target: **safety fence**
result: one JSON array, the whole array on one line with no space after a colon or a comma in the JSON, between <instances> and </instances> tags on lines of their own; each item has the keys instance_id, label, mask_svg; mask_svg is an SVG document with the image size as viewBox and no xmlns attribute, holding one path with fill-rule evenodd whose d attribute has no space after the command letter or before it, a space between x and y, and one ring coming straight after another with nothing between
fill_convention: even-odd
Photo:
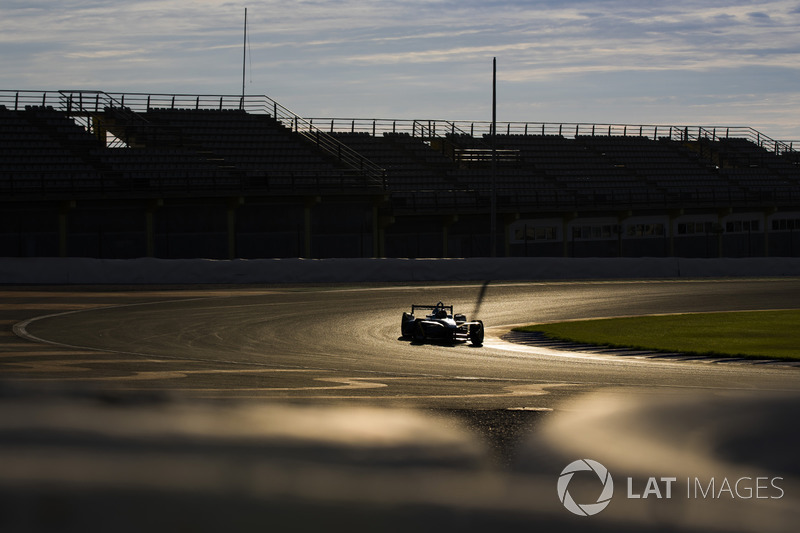
<instances>
[{"instance_id":1,"label":"safety fence","mask_svg":"<svg viewBox=\"0 0 800 533\"><path fill-rule=\"evenodd\" d=\"M101 91L68 90L52 91L14 91L0 90L0 104L9 109L18 110L31 106L52 107L69 115L79 117L94 113L101 113L108 108L113 108L116 113L124 113L130 124L141 127L156 127L147 121L143 114L153 109L220 110L238 110L255 114L269 115L345 165L360 172L374 185L386 187L385 170L291 111L265 95L253 96L123 93L109 93ZM87 128L91 127L91 123L85 122Z\"/></svg>"},{"instance_id":2,"label":"safety fence","mask_svg":"<svg viewBox=\"0 0 800 533\"><path fill-rule=\"evenodd\" d=\"M603 136L642 137L654 140L667 139L678 141L719 140L733 138L743 138L777 155L789 152L795 152L794 141L775 140L751 127L741 126L692 126L580 123L513 122L497 122L497 135L508 135L526 136L533 135L575 138L582 136ZM309 122L330 133L366 133L371 135L396 134L407 134L414 137L433 138L466 134L475 138L489 138L492 134L492 123L488 121L464 121L400 119L309 118Z\"/></svg>"},{"instance_id":3,"label":"safety fence","mask_svg":"<svg viewBox=\"0 0 800 533\"><path fill-rule=\"evenodd\" d=\"M130 93L109 93L101 91L70 90L46 91L0 90L0 104L9 109L23 109L27 106L50 106L66 112L101 112L105 106L125 107L136 113L144 113L151 109L224 110L236 109L255 114L266 114L272 116L294 131L302 134L329 152L342 155L353 168L364 167L364 171L380 175L383 169L366 161L355 153L351 153L334 138L325 137L324 133L348 132L381 135L385 133L402 133L427 139L455 135L468 135L475 138L483 138L492 135L492 121L409 119L323 118L303 118L265 95L217 95ZM795 151L795 141L776 140L751 127L745 126L708 126L531 122L498 122L496 134L501 135L555 135L571 138L582 136L638 136L655 140L665 138L678 141L717 140L732 138L743 138L777 155Z\"/></svg>"}]
</instances>

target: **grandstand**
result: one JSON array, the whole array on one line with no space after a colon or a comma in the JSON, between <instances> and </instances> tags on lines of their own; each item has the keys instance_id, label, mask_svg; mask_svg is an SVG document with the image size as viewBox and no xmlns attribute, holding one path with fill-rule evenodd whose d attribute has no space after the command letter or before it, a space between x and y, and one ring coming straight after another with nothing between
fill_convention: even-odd
<instances>
[{"instance_id":1,"label":"grandstand","mask_svg":"<svg viewBox=\"0 0 800 533\"><path fill-rule=\"evenodd\" d=\"M693 257L799 256L800 252L800 167L800 158L792 143L773 140L752 128L651 125L500 123L494 132L489 122L320 118L303 119L266 96L168 95L90 91L0 91L0 256L165 257L249 258L264 257L470 257L491 255L490 216L495 198L497 256Z\"/></svg>"}]
</instances>

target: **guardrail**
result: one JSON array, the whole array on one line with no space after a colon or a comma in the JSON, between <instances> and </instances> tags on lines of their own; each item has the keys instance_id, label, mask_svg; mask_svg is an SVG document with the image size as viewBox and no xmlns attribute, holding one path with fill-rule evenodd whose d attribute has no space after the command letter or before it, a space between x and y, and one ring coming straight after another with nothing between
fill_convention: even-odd
<instances>
[{"instance_id":1,"label":"guardrail","mask_svg":"<svg viewBox=\"0 0 800 533\"><path fill-rule=\"evenodd\" d=\"M385 170L356 152L333 137L265 95L206 95L127 93L109 93L102 91L76 90L44 91L16 91L0 90L0 104L14 110L23 109L28 106L50 107L76 116L101 112L108 107L127 111L133 124L152 127L142 115L151 109L240 110L248 113L269 115L345 165L360 172L373 184L386 188Z\"/></svg>"},{"instance_id":2,"label":"guardrail","mask_svg":"<svg viewBox=\"0 0 800 533\"><path fill-rule=\"evenodd\" d=\"M108 93L101 91L73 90L47 91L17 90L0 90L0 104L15 110L30 106L49 106L65 111L69 98L65 99L65 95L72 95L72 103L87 111L103 111L104 97L137 113L145 112L153 108L209 110L237 109L256 114L269 114L298 133L304 133L313 143L317 141L315 133L356 132L380 135L387 133L404 133L416 137L428 138L462 134L474 137L482 137L491 134L492 123L488 121L409 119L335 118L303 118L264 95L216 95L125 93ZM498 122L497 133L501 135L558 135L570 138L581 136L638 136L652 139L667 138L678 141L715 140L730 138L744 138L765 149L778 154L797 151L793 140L776 140L751 127L739 126L640 125L634 124L522 122ZM363 159L356 154L349 161L354 168L360 168ZM339 151L335 138L332 145L321 138L320 142L335 153Z\"/></svg>"},{"instance_id":3,"label":"guardrail","mask_svg":"<svg viewBox=\"0 0 800 533\"><path fill-rule=\"evenodd\" d=\"M386 133L402 133L428 140L448 136L467 135L479 140L492 134L491 121L464 121L401 119L323 118L304 119L265 95L208 95L186 94L108 93L103 91L75 90L42 91L0 90L0 104L15 110L31 106L48 106L73 114L100 112L106 107L127 108L137 117L131 120L147 122L140 114L154 108L208 110L237 109L248 113L269 115L351 168L359 170L373 183L386 188L385 170L328 134L339 132L367 133L374 136ZM743 138L774 154L795 153L794 141L775 140L751 127L741 126L698 126L525 122L499 122L496 127L498 135L556 135L568 138L583 136L636 136L656 140L662 138L683 142Z\"/></svg>"},{"instance_id":4,"label":"guardrail","mask_svg":"<svg viewBox=\"0 0 800 533\"><path fill-rule=\"evenodd\" d=\"M580 123L513 122L497 122L497 135L548 135L575 138L582 136L627 136L644 137L655 140L666 138L677 141L718 140L732 138L743 138L765 149L778 155L788 152L796 152L794 145L796 141L775 140L751 127L741 126L692 126ZM460 121L404 119L325 118L309 118L309 121L331 133L368 133L374 136L387 133L402 134L425 138L464 134L477 138L492 135L492 123L488 121Z\"/></svg>"}]
</instances>

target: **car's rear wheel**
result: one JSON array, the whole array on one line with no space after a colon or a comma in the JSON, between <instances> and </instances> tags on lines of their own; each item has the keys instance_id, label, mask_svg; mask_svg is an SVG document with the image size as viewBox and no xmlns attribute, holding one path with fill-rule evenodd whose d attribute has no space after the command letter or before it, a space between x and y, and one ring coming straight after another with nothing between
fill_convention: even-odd
<instances>
[{"instance_id":1,"label":"car's rear wheel","mask_svg":"<svg viewBox=\"0 0 800 533\"><path fill-rule=\"evenodd\" d=\"M484 327L482 321L478 320L476 324L470 325L469 334L469 338L472 344L476 346L482 346L484 339Z\"/></svg>"}]
</instances>

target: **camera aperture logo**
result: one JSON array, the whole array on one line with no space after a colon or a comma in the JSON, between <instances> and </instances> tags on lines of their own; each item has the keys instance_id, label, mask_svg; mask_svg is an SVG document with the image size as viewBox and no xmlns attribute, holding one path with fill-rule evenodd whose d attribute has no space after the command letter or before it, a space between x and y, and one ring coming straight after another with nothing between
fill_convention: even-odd
<instances>
[{"instance_id":1,"label":"camera aperture logo","mask_svg":"<svg viewBox=\"0 0 800 533\"><path fill-rule=\"evenodd\" d=\"M575 514L581 516L590 516L598 514L606 508L610 502L613 495L614 486L612 477L606 468L598 462L590 459L581 459L573 462L566 466L559 476L557 487L559 499L566 509ZM582 471L592 471L596 474L603 486L602 491L596 502L580 504L574 501L568 489L569 484L575 473Z\"/></svg>"}]
</instances>

